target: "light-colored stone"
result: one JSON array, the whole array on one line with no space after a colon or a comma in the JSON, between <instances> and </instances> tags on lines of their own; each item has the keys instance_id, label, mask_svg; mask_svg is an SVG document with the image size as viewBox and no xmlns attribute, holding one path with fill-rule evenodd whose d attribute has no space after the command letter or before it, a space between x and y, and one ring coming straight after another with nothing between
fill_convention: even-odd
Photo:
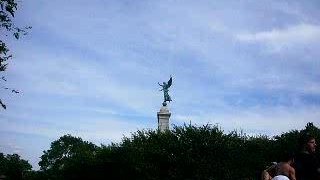
<instances>
[{"instance_id":1,"label":"light-colored stone","mask_svg":"<svg viewBox=\"0 0 320 180\"><path fill-rule=\"evenodd\" d=\"M157 114L158 122L158 129L162 132L167 131L165 130L169 130L169 119L171 115L171 114L168 108L166 107L168 106L162 106L160 110Z\"/></svg>"}]
</instances>

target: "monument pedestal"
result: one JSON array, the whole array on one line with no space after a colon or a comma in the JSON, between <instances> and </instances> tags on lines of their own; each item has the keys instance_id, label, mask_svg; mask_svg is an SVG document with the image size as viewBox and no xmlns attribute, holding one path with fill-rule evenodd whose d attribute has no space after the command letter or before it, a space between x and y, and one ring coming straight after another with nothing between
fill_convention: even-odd
<instances>
[{"instance_id":1,"label":"monument pedestal","mask_svg":"<svg viewBox=\"0 0 320 180\"><path fill-rule=\"evenodd\" d=\"M168 108L166 107L168 106L162 106L159 112L157 112L158 124L158 129L162 132L167 131L165 130L169 130L169 119L171 115L171 114Z\"/></svg>"}]
</instances>

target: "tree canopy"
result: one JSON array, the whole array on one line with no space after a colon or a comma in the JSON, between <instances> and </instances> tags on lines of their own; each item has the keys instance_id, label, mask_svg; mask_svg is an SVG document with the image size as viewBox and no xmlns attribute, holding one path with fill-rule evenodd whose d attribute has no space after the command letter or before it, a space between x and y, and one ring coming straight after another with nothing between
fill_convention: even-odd
<instances>
[{"instance_id":1,"label":"tree canopy","mask_svg":"<svg viewBox=\"0 0 320 180\"><path fill-rule=\"evenodd\" d=\"M5 155L0 153L0 175L4 175L9 178L31 180L56 180L89 179L93 180L104 179L148 179L152 180L171 179L197 179L230 180L260 179L261 172L272 162L281 160L285 154L299 151L298 146L299 137L307 132L313 134L318 141L320 137L320 129L309 122L304 130L293 130L274 137L260 136L248 136L241 132L234 131L229 133L225 133L217 126L206 125L198 127L192 125L176 126L171 131L162 132L155 130L143 130L135 132L129 137L124 137L120 143L114 144L97 146L92 143L70 135L65 135L52 142L50 148L44 152L39 163L40 167L40 171L31 171L31 166L27 161L20 159L19 155ZM319 158L319 147L315 155Z\"/></svg>"},{"instance_id":2,"label":"tree canopy","mask_svg":"<svg viewBox=\"0 0 320 180\"><path fill-rule=\"evenodd\" d=\"M92 143L84 141L80 138L69 135L64 135L57 140L51 143L50 149L44 152L39 163L41 170L46 172L50 176L54 179L79 179L79 178L86 167L88 167L93 163L98 147Z\"/></svg>"},{"instance_id":3,"label":"tree canopy","mask_svg":"<svg viewBox=\"0 0 320 180\"><path fill-rule=\"evenodd\" d=\"M117 144L103 145L99 147L70 135L66 135L53 142L49 150L45 151L39 164L47 179L76 179L82 177L90 179L198 179L237 180L246 179L259 179L262 170L272 162L278 161L288 152L298 152L298 141L300 134L306 131L311 132L320 139L320 130L310 122L303 131L293 130L271 138L266 136L248 136L243 133L235 131L226 134L219 127L208 125L198 127L190 125L178 126L169 131L163 133L155 130L144 130L135 132L129 137L124 137L121 142Z\"/></svg>"},{"instance_id":4,"label":"tree canopy","mask_svg":"<svg viewBox=\"0 0 320 180\"><path fill-rule=\"evenodd\" d=\"M28 161L21 159L19 155L18 154L14 154L10 155L11 154L5 155L2 153L0 153L0 175L5 175L6 179L11 180L9 179L16 180L20 180L25 179L27 174L31 171L32 166L28 163Z\"/></svg>"}]
</instances>

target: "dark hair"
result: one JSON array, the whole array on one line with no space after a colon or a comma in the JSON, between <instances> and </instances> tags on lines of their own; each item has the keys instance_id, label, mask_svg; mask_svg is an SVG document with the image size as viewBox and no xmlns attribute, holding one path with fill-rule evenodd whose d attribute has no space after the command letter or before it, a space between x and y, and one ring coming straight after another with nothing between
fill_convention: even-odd
<instances>
[{"instance_id":1,"label":"dark hair","mask_svg":"<svg viewBox=\"0 0 320 180\"><path fill-rule=\"evenodd\" d=\"M289 160L293 160L295 156L296 155L292 152L284 152L283 154L282 152L280 159L278 159L282 162L288 162Z\"/></svg>"},{"instance_id":2,"label":"dark hair","mask_svg":"<svg viewBox=\"0 0 320 180\"><path fill-rule=\"evenodd\" d=\"M315 135L314 137L311 133L307 132L303 132L300 134L299 141L299 148L301 149L305 148L304 147L310 140L315 139Z\"/></svg>"}]
</instances>

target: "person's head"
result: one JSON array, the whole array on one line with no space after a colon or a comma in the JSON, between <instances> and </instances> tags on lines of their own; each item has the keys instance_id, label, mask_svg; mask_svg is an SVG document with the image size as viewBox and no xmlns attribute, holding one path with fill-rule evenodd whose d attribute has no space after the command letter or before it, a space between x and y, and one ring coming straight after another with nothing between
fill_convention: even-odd
<instances>
[{"instance_id":1,"label":"person's head","mask_svg":"<svg viewBox=\"0 0 320 180\"><path fill-rule=\"evenodd\" d=\"M303 133L300 138L299 142L301 150L306 151L309 153L314 153L316 149L316 141L314 136L313 136L309 133Z\"/></svg>"},{"instance_id":2,"label":"person's head","mask_svg":"<svg viewBox=\"0 0 320 180\"><path fill-rule=\"evenodd\" d=\"M315 138L313 138L309 140L306 145L306 150L310 153L314 153L316 149L316 145L317 147Z\"/></svg>"},{"instance_id":3,"label":"person's head","mask_svg":"<svg viewBox=\"0 0 320 180\"><path fill-rule=\"evenodd\" d=\"M290 152L291 153L287 152L284 152L286 153L283 153L280 159L281 162L286 162L290 164L290 166L293 162L294 164L294 153Z\"/></svg>"}]
</instances>

